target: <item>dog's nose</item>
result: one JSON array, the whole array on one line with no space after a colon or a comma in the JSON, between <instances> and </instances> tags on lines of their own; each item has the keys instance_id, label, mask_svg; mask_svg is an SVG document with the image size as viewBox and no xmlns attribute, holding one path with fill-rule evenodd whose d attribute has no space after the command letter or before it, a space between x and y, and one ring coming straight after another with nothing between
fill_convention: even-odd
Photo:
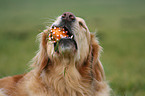
<instances>
[{"instance_id":1,"label":"dog's nose","mask_svg":"<svg viewBox=\"0 0 145 96\"><path fill-rule=\"evenodd\" d=\"M62 20L69 21L70 21L70 22L75 20L75 15L73 13L69 12L66 12L62 14Z\"/></svg>"}]
</instances>

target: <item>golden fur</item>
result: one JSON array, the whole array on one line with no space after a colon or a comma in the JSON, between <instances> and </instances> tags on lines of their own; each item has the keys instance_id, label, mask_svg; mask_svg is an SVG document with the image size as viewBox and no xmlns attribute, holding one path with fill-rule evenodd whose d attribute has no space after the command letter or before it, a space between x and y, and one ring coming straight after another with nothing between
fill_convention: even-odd
<instances>
[{"instance_id":1,"label":"golden fur","mask_svg":"<svg viewBox=\"0 0 145 96\"><path fill-rule=\"evenodd\" d=\"M48 36L48 32L50 31L50 27L43 32L39 34L40 38L40 48L38 52L34 58L33 59L33 63L32 65L33 69L28 73L23 75L19 75L11 77L6 77L2 79L0 79L0 96L109 96L109 93L110 89L108 85L105 81L104 71L101 63L99 59L99 55L101 50L101 48L99 45L97 40L94 35L90 33L86 25L84 20L78 17L76 17L76 21L72 24L71 28L74 33L76 42L78 46L78 48L77 52L73 54L73 53L65 55L55 53L53 44L52 42L47 40ZM54 23L55 24L57 24L61 22L61 17L58 17Z\"/></svg>"}]
</instances>

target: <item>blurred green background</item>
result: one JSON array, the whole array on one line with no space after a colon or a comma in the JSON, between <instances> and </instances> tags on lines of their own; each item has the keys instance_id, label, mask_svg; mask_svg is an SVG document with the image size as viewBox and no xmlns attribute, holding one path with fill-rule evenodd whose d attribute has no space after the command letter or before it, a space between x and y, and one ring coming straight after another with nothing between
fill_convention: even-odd
<instances>
[{"instance_id":1,"label":"blurred green background","mask_svg":"<svg viewBox=\"0 0 145 96\"><path fill-rule=\"evenodd\" d=\"M64 12L68 12L68 11L73 13L77 16L81 17L85 19L89 28L93 32L98 31L96 35L99 39L100 43L103 48L103 51L101 56L101 60L103 64L106 73L107 79L112 89L113 89L112 96L145 96L145 50L144 52L145 46L145 0L0 0L0 77L11 75L26 73L29 69L29 61L34 57L36 53L35 53L38 49L38 42L35 42L37 34L39 33L53 22L56 17L60 15Z\"/></svg>"}]
</instances>

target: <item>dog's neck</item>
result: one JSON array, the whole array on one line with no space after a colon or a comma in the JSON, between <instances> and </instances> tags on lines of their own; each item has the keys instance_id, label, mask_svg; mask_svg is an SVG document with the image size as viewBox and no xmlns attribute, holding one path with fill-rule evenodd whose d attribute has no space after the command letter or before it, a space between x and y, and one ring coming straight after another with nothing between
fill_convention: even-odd
<instances>
[{"instance_id":1,"label":"dog's neck","mask_svg":"<svg viewBox=\"0 0 145 96\"><path fill-rule=\"evenodd\" d=\"M77 68L76 67L75 60L71 58L72 59L64 58L63 59L55 60L57 61L53 62L54 64L54 68L53 66L51 70L43 70L43 72L41 74L42 82L43 80L44 84L48 86L48 87L54 91L58 92L58 94L65 94L60 92L66 92L64 91L68 92L69 96L73 92L73 94L82 94L80 95L89 94L94 94L89 90L92 90L90 86L91 86L90 83L86 82L83 82L83 79L80 74ZM69 94L70 89L72 92L70 93ZM62 61L59 61L60 60Z\"/></svg>"}]
</instances>

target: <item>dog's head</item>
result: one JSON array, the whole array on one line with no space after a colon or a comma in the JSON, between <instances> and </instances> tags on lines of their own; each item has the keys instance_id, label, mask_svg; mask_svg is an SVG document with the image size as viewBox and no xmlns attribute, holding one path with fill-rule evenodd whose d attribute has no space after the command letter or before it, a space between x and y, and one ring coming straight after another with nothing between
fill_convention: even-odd
<instances>
[{"instance_id":1,"label":"dog's head","mask_svg":"<svg viewBox=\"0 0 145 96\"><path fill-rule=\"evenodd\" d=\"M81 18L77 17L73 14L69 12L66 12L64 13L56 19L56 21L52 24L53 25L40 34L41 38L40 43L40 49L36 56L34 58L34 64L32 65L38 66L38 69L43 70L46 68L49 68L49 66L53 66L53 63L57 62L57 64L64 60L64 59L70 62L71 61L75 64L76 68L86 66L91 67L97 77L99 74L99 78L102 78L103 76L103 69L99 60L99 52L101 47L99 46L97 41L94 36L89 31L84 20ZM60 29L57 31L64 32L66 36L60 36L63 34L59 34L58 36L59 38L57 41L55 37L56 35L52 37L50 37L48 36L55 34L52 30L56 30L54 29ZM55 43L54 41L54 37L55 39ZM81 70L81 69L82 68L78 69Z\"/></svg>"},{"instance_id":2,"label":"dog's head","mask_svg":"<svg viewBox=\"0 0 145 96\"><path fill-rule=\"evenodd\" d=\"M86 58L89 51L90 36L90 32L89 32L87 27L83 19L79 18L80 17L76 17L71 13L67 12L57 18L55 22L52 24L51 29L51 30L54 29L59 28L60 32L61 31L67 32L67 37L60 37L62 38L54 43L52 42L54 41L48 40L47 44L48 44L47 48L47 52L50 58L68 58L72 59L72 58L77 60L78 61L82 60L82 61ZM53 35L53 32L52 33Z\"/></svg>"}]
</instances>

